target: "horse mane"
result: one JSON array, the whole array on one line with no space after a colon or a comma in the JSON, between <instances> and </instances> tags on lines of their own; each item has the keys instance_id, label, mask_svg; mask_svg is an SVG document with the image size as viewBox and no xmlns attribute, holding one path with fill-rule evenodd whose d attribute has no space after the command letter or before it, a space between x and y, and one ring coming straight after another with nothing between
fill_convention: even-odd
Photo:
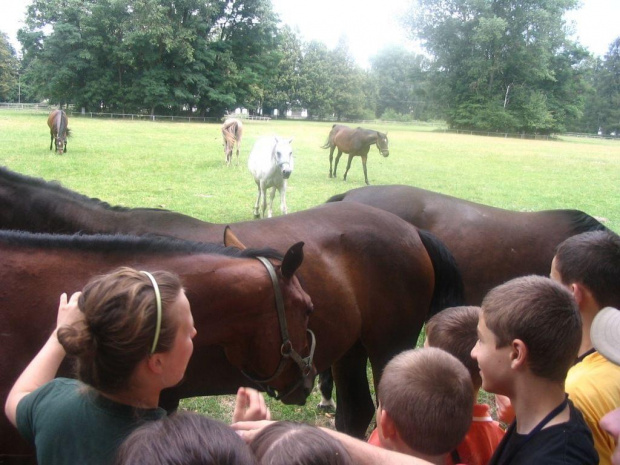
<instances>
[{"instance_id":1,"label":"horse mane","mask_svg":"<svg viewBox=\"0 0 620 465\"><path fill-rule=\"evenodd\" d=\"M567 219L572 229L572 234L575 235L585 232L596 231L609 231L609 229L593 217L580 210L565 209L563 210L554 210L553 212L560 215L566 219Z\"/></svg>"},{"instance_id":2,"label":"horse mane","mask_svg":"<svg viewBox=\"0 0 620 465\"><path fill-rule=\"evenodd\" d=\"M97 198L92 198L81 194L75 191L65 188L57 181L47 181L41 178L31 177L14 172L3 166L0 169L0 183L4 181L23 184L36 188L52 191L69 197L81 203L90 203L103 209L119 212L123 212L141 210L145 210L168 211L167 210L152 208L131 208L120 206L113 206Z\"/></svg>"},{"instance_id":3,"label":"horse mane","mask_svg":"<svg viewBox=\"0 0 620 465\"><path fill-rule=\"evenodd\" d=\"M325 203L327 203L343 201L347 193L346 192L344 193L336 194L330 197Z\"/></svg>"},{"instance_id":4,"label":"horse mane","mask_svg":"<svg viewBox=\"0 0 620 465\"><path fill-rule=\"evenodd\" d=\"M137 236L121 234L76 234L70 235L43 233L32 233L23 231L5 230L0 230L0 242L10 245L25 247L35 247L45 249L67 249L94 252L134 252L160 254L173 253L190 254L194 253L215 254L236 258L255 258L259 256L281 260L283 255L273 249L269 248L256 249L252 248L241 250L235 247L228 247L218 244L185 240L166 236L154 235Z\"/></svg>"}]
</instances>

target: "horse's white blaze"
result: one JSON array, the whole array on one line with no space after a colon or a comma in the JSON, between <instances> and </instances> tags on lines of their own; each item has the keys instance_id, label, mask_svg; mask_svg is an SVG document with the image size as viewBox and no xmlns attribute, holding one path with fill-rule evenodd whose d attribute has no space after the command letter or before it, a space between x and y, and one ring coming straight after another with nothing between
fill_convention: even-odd
<instances>
[{"instance_id":1,"label":"horse's white blaze","mask_svg":"<svg viewBox=\"0 0 620 465\"><path fill-rule=\"evenodd\" d=\"M282 214L287 214L287 209L285 196L287 180L290 176L294 167L294 160L291 145L292 139L287 140L281 139L276 136L268 136L257 139L250 153L248 161L248 167L253 176L258 188L258 193L253 213L256 218L260 217L259 208L262 199L262 216L264 217L267 204L266 193L267 189L271 189L268 213L267 217L272 217L273 201L276 189L280 192Z\"/></svg>"}]
</instances>

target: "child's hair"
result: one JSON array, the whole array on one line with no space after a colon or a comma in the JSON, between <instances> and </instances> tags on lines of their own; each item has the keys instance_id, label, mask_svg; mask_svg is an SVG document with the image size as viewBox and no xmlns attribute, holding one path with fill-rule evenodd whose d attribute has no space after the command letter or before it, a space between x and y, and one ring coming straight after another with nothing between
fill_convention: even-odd
<instances>
[{"instance_id":1,"label":"child's hair","mask_svg":"<svg viewBox=\"0 0 620 465\"><path fill-rule=\"evenodd\" d=\"M77 375L80 380L103 392L114 393L125 388L137 364L150 354L155 339L157 320L157 304L154 286L147 274L127 267L122 267L108 274L93 278L86 284L78 301L78 306L84 314L84 323L58 329L58 339L68 353L77 357ZM172 347L177 329L177 319L170 314L170 307L177 299L182 289L179 277L175 274L164 271L151 272L160 290L162 311L160 332L155 352L166 352Z\"/></svg>"},{"instance_id":2,"label":"child's hair","mask_svg":"<svg viewBox=\"0 0 620 465\"><path fill-rule=\"evenodd\" d=\"M433 456L447 453L455 448L462 440L471 425L474 399L473 385L468 371L456 357L438 348L426 348L405 351L393 358L384 369L378 388L378 395L380 406L391 418L403 441L413 450L419 453Z\"/></svg>"},{"instance_id":3,"label":"child's hair","mask_svg":"<svg viewBox=\"0 0 620 465\"><path fill-rule=\"evenodd\" d=\"M447 308L434 315L426 324L426 336L429 346L440 348L453 355L468 369L475 391L480 389L482 382L477 362L471 356L471 352L477 341L477 328L480 311L480 307L474 306L460 306Z\"/></svg>"},{"instance_id":4,"label":"child's hair","mask_svg":"<svg viewBox=\"0 0 620 465\"><path fill-rule=\"evenodd\" d=\"M138 464L161 465L257 465L256 460L245 442L227 425L223 423L192 412L180 412L156 421L146 423L132 432L125 440L119 448L116 456L115 465L131 465Z\"/></svg>"},{"instance_id":5,"label":"child's hair","mask_svg":"<svg viewBox=\"0 0 620 465\"><path fill-rule=\"evenodd\" d=\"M271 424L257 434L250 446L260 464L269 465L352 465L353 461L344 447L339 441L320 429L306 424L283 421Z\"/></svg>"},{"instance_id":6,"label":"child's hair","mask_svg":"<svg viewBox=\"0 0 620 465\"><path fill-rule=\"evenodd\" d=\"M557 247L555 257L555 266L564 284L580 283L587 287L601 308L608 306L620 308L620 236L611 231L594 231L580 234L570 237L564 241Z\"/></svg>"},{"instance_id":7,"label":"child's hair","mask_svg":"<svg viewBox=\"0 0 620 465\"><path fill-rule=\"evenodd\" d=\"M575 363L581 341L581 320L578 307L571 293L562 285L542 276L526 276L511 280L489 291L482 303L482 313L486 325L496 338L498 348L507 346L515 339L523 340L528 349L527 364L534 375L550 380L563 383L569 368Z\"/></svg>"}]
</instances>

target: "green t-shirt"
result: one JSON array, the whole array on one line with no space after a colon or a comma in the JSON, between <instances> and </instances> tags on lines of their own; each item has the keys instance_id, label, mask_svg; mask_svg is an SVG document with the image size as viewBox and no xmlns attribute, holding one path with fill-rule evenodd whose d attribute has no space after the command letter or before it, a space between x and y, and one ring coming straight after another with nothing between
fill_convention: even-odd
<instances>
[{"instance_id":1,"label":"green t-shirt","mask_svg":"<svg viewBox=\"0 0 620 465\"><path fill-rule=\"evenodd\" d=\"M17 406L17 427L21 435L35 446L38 465L57 464L111 464L118 448L124 439L136 428L145 422L160 419L167 413L161 408L143 410L114 402L100 395L97 391L74 379L56 378L23 398Z\"/></svg>"}]
</instances>

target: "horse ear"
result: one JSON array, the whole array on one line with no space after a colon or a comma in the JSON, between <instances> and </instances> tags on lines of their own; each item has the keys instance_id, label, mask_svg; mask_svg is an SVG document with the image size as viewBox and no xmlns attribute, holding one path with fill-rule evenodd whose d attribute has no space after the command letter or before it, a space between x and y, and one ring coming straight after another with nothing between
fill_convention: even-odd
<instances>
[{"instance_id":1,"label":"horse ear","mask_svg":"<svg viewBox=\"0 0 620 465\"><path fill-rule=\"evenodd\" d=\"M225 246L228 247L230 246L238 248L243 251L246 247L237 237L232 231L228 224L225 228L223 241Z\"/></svg>"},{"instance_id":2,"label":"horse ear","mask_svg":"<svg viewBox=\"0 0 620 465\"><path fill-rule=\"evenodd\" d=\"M286 279L290 279L301 264L303 260L304 256L303 251L304 242L298 242L289 248L284 257L281 267L282 274Z\"/></svg>"},{"instance_id":3,"label":"horse ear","mask_svg":"<svg viewBox=\"0 0 620 465\"><path fill-rule=\"evenodd\" d=\"M292 137L291 137L288 142L289 145L292 143L294 138Z\"/></svg>"}]
</instances>

